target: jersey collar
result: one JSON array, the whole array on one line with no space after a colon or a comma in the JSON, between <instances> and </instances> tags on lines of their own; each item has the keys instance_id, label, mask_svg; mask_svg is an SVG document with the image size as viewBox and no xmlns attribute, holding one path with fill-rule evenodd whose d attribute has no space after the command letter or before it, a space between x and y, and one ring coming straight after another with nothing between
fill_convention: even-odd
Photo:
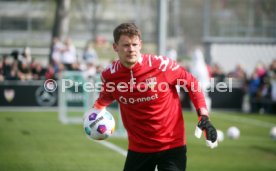
<instances>
[{"instance_id":1,"label":"jersey collar","mask_svg":"<svg viewBox=\"0 0 276 171\"><path fill-rule=\"evenodd\" d=\"M144 55L145 54L141 54L138 58L137 62L136 62L132 68L129 68L125 67L120 61L120 65L123 70L128 70L129 71L130 70L135 71L139 70L142 66Z\"/></svg>"}]
</instances>

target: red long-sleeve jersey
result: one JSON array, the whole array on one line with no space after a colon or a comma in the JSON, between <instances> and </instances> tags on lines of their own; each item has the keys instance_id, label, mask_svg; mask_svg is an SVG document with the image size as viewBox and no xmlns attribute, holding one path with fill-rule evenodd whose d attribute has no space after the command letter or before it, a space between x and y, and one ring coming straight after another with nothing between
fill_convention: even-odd
<instances>
[{"instance_id":1,"label":"red long-sleeve jersey","mask_svg":"<svg viewBox=\"0 0 276 171\"><path fill-rule=\"evenodd\" d=\"M99 106L103 107L108 106L111 102L115 100L119 103L123 122L128 135L129 145L129 149L138 152L156 152L181 146L186 144L184 121L180 102L175 85L179 84L185 88L189 93L191 99L196 109L201 111L202 114L208 114L203 94L199 88L198 81L188 72L174 61L166 57L144 54L142 54L137 63L130 69L123 66L119 60L113 62L102 74L102 79L103 83L102 90L94 106L99 107Z\"/></svg>"}]
</instances>

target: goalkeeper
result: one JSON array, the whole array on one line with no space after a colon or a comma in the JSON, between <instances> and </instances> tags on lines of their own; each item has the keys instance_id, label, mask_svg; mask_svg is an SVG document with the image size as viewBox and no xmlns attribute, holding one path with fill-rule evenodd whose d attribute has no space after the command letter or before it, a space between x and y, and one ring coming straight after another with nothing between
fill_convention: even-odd
<instances>
[{"instance_id":1,"label":"goalkeeper","mask_svg":"<svg viewBox=\"0 0 276 171\"><path fill-rule=\"evenodd\" d=\"M174 61L164 56L159 56L141 53L142 46L141 33L134 23L123 23L116 27L113 32L114 39L113 48L118 56L118 60L111 62L113 63L102 72L102 77L103 85L99 96L94 105L95 109L103 109L115 100L119 103L121 112L122 120L127 132L129 144L127 157L125 162L124 171L154 171L156 167L160 171L184 171L186 168L186 145L185 128L180 101L175 86L180 85L187 90L194 105L197 111L199 121L197 127L196 136L199 138L203 130L208 145L212 148L216 146L217 135L216 130L211 123L208 116L204 95L200 90L198 82L192 75Z\"/></svg>"}]
</instances>

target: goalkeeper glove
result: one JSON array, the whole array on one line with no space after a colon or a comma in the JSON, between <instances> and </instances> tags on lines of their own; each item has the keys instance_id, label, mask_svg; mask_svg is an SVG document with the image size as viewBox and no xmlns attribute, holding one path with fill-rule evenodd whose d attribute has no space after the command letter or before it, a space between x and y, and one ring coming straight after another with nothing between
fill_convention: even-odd
<instances>
[{"instance_id":1,"label":"goalkeeper glove","mask_svg":"<svg viewBox=\"0 0 276 171\"><path fill-rule=\"evenodd\" d=\"M211 123L208 117L209 116L201 115L198 123L196 128L195 135L198 138L202 137L201 136L202 131L203 131L206 139L207 146L211 147L209 148L213 148L217 147L217 132L215 128Z\"/></svg>"}]
</instances>

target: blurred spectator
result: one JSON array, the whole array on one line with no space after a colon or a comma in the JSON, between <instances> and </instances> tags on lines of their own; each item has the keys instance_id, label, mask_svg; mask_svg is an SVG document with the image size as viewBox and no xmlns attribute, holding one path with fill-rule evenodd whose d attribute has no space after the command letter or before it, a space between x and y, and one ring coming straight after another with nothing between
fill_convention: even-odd
<instances>
[{"instance_id":1,"label":"blurred spectator","mask_svg":"<svg viewBox=\"0 0 276 171\"><path fill-rule=\"evenodd\" d=\"M40 80L45 79L45 76L46 70L42 67L41 63L37 62L34 62L32 66L32 71L33 79L36 80Z\"/></svg>"},{"instance_id":2,"label":"blurred spectator","mask_svg":"<svg viewBox=\"0 0 276 171\"><path fill-rule=\"evenodd\" d=\"M18 63L17 65L18 61L14 61L11 66L11 70L7 74L5 79L8 80L19 80L18 73Z\"/></svg>"},{"instance_id":3,"label":"blurred spectator","mask_svg":"<svg viewBox=\"0 0 276 171\"><path fill-rule=\"evenodd\" d=\"M32 79L32 75L31 70L28 64L29 63L24 62L20 62L19 65L18 76L20 80L30 80Z\"/></svg>"},{"instance_id":4,"label":"blurred spectator","mask_svg":"<svg viewBox=\"0 0 276 171\"><path fill-rule=\"evenodd\" d=\"M57 74L58 74L64 70L64 65L62 63L62 56L64 48L64 44L63 43L59 38L55 37L54 37L52 41L53 41L52 46L51 62L50 62L52 66L50 66L54 69L54 73Z\"/></svg>"},{"instance_id":5,"label":"blurred spectator","mask_svg":"<svg viewBox=\"0 0 276 171\"><path fill-rule=\"evenodd\" d=\"M259 62L256 64L255 71L259 78L260 77L261 78L262 77L266 74L266 70L265 65L261 62Z\"/></svg>"},{"instance_id":6,"label":"blurred spectator","mask_svg":"<svg viewBox=\"0 0 276 171\"><path fill-rule=\"evenodd\" d=\"M11 70L11 64L9 64L8 59L8 55L6 54L5 53L2 57L2 63L1 61L2 65L2 71L4 78L7 77Z\"/></svg>"},{"instance_id":7,"label":"blurred spectator","mask_svg":"<svg viewBox=\"0 0 276 171\"><path fill-rule=\"evenodd\" d=\"M83 56L83 60L86 62L95 62L93 63L97 62L98 58L98 56L96 50L94 49L93 42L88 42L84 50Z\"/></svg>"},{"instance_id":8,"label":"blurred spectator","mask_svg":"<svg viewBox=\"0 0 276 171\"><path fill-rule=\"evenodd\" d=\"M53 40L52 50L51 59L51 63L58 65L60 62L61 64L62 51L64 46L62 42L61 40L60 42L60 39L56 37L54 37Z\"/></svg>"},{"instance_id":9,"label":"blurred spectator","mask_svg":"<svg viewBox=\"0 0 276 171\"><path fill-rule=\"evenodd\" d=\"M62 50L62 54L61 58L62 64L64 64L65 69L68 70L76 70L78 66L77 64L76 66L77 60L77 58L76 49L71 39L70 38L66 38L64 42L64 46Z\"/></svg>"},{"instance_id":10,"label":"blurred spectator","mask_svg":"<svg viewBox=\"0 0 276 171\"><path fill-rule=\"evenodd\" d=\"M32 61L31 50L29 47L25 47L23 50L22 54L17 57L16 57L13 59L18 58L18 63L15 59L14 63L17 63L18 68L17 73L18 78L21 80L30 80L32 79L32 75L30 66ZM13 67L15 67L14 65Z\"/></svg>"},{"instance_id":11,"label":"blurred spectator","mask_svg":"<svg viewBox=\"0 0 276 171\"><path fill-rule=\"evenodd\" d=\"M86 67L86 68L83 72L85 79L93 79L91 78L95 77L96 73L96 69L95 65L93 61L88 61Z\"/></svg>"},{"instance_id":12,"label":"blurred spectator","mask_svg":"<svg viewBox=\"0 0 276 171\"><path fill-rule=\"evenodd\" d=\"M219 65L220 64L214 64L214 66L212 68L212 77L214 77L215 78L217 82L223 82L225 79L225 75L223 71Z\"/></svg>"},{"instance_id":13,"label":"blurred spectator","mask_svg":"<svg viewBox=\"0 0 276 171\"><path fill-rule=\"evenodd\" d=\"M10 55L12 56L14 61L17 61L19 57L19 53L18 50L13 50Z\"/></svg>"},{"instance_id":14,"label":"blurred spectator","mask_svg":"<svg viewBox=\"0 0 276 171\"><path fill-rule=\"evenodd\" d=\"M57 79L55 76L55 70L53 66L51 65L49 65L45 74L45 78L46 80L49 79Z\"/></svg>"},{"instance_id":15,"label":"blurred spectator","mask_svg":"<svg viewBox=\"0 0 276 171\"><path fill-rule=\"evenodd\" d=\"M246 73L242 66L240 65L242 64L237 64L234 70L229 73L228 76L229 77L236 78L240 80L246 81L247 79Z\"/></svg>"},{"instance_id":16,"label":"blurred spectator","mask_svg":"<svg viewBox=\"0 0 276 171\"><path fill-rule=\"evenodd\" d=\"M259 112L260 107L260 103L259 98L260 97L258 93L259 93L259 89L261 85L261 80L258 73L258 69L256 68L252 74L249 80L248 89L250 100L251 108L251 112Z\"/></svg>"},{"instance_id":17,"label":"blurred spectator","mask_svg":"<svg viewBox=\"0 0 276 171\"><path fill-rule=\"evenodd\" d=\"M251 78L249 82L249 89L251 105L251 112L261 112L261 113L270 111L270 104L269 104L271 100L270 93L271 88L270 83L270 79L267 71L265 66L262 62L258 62L255 68Z\"/></svg>"},{"instance_id":18,"label":"blurred spectator","mask_svg":"<svg viewBox=\"0 0 276 171\"><path fill-rule=\"evenodd\" d=\"M24 63L28 65L30 65L32 61L32 58L31 51L30 47L25 47L23 50L22 55L19 56L19 59L20 63Z\"/></svg>"}]
</instances>

